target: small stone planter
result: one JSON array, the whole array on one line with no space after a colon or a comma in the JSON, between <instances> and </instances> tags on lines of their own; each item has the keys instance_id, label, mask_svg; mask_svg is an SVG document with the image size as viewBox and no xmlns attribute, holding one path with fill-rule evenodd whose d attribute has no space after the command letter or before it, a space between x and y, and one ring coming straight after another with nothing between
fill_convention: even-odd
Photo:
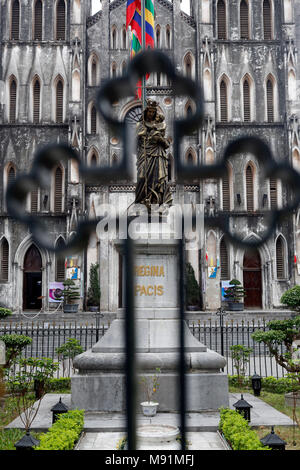
<instances>
[{"instance_id":1,"label":"small stone planter","mask_svg":"<svg viewBox=\"0 0 300 470\"><path fill-rule=\"evenodd\" d=\"M292 392L285 394L285 405L287 406L294 407L294 404L296 400L296 407L300 407L300 392L296 392L295 394Z\"/></svg>"},{"instance_id":2,"label":"small stone planter","mask_svg":"<svg viewBox=\"0 0 300 470\"><path fill-rule=\"evenodd\" d=\"M144 416L151 417L155 416L157 412L157 409L159 405L159 403L155 402L142 402L141 404Z\"/></svg>"},{"instance_id":3,"label":"small stone planter","mask_svg":"<svg viewBox=\"0 0 300 470\"><path fill-rule=\"evenodd\" d=\"M65 304L64 303L63 308L64 313L77 313L78 311L79 304Z\"/></svg>"},{"instance_id":4,"label":"small stone planter","mask_svg":"<svg viewBox=\"0 0 300 470\"><path fill-rule=\"evenodd\" d=\"M231 311L244 311L244 303L234 302L228 302L228 310Z\"/></svg>"}]
</instances>

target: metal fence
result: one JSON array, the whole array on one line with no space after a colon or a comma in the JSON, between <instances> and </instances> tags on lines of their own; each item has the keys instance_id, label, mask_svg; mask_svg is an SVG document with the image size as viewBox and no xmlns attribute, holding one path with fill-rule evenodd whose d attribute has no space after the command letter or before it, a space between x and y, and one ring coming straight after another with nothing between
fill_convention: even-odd
<instances>
[{"instance_id":1,"label":"metal fence","mask_svg":"<svg viewBox=\"0 0 300 470\"><path fill-rule=\"evenodd\" d=\"M192 333L200 342L205 344L208 348L217 352L224 356L227 361L225 372L232 376L236 373L230 347L237 344L243 345L252 349L249 362L247 366L247 375L251 376L255 372L264 377L273 376L278 378L284 376L285 372L283 368L277 364L265 345L259 344L252 339L252 333L258 330L266 331L268 322L264 320L236 322L232 320L221 325L220 321L211 319L206 321L189 322L189 326ZM57 325L53 323L22 323L18 324L8 324L0 325L0 337L4 334L22 334L32 338L32 342L23 352L23 357L48 357L58 361L56 349L72 338L77 339L85 352L89 349L103 336L109 327L109 324L89 324L65 323ZM64 367L62 363L56 377L62 377L69 373L70 367Z\"/></svg>"}]
</instances>

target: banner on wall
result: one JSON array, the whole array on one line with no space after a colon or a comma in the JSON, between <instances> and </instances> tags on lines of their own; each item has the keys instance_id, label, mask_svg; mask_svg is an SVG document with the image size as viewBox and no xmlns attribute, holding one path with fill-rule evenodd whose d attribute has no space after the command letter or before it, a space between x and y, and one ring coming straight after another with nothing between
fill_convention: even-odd
<instances>
[{"instance_id":1,"label":"banner on wall","mask_svg":"<svg viewBox=\"0 0 300 470\"><path fill-rule=\"evenodd\" d=\"M72 267L74 268L68 268L67 271L67 279L78 280L80 279L80 269L76 267Z\"/></svg>"},{"instance_id":2,"label":"banner on wall","mask_svg":"<svg viewBox=\"0 0 300 470\"><path fill-rule=\"evenodd\" d=\"M209 267L208 268L208 278L211 279L216 279L217 275L217 267L211 266Z\"/></svg>"},{"instance_id":3,"label":"banner on wall","mask_svg":"<svg viewBox=\"0 0 300 470\"><path fill-rule=\"evenodd\" d=\"M49 283L49 302L58 303L62 301L63 299L63 293L62 293L64 288L63 283L55 282L51 282L53 283Z\"/></svg>"},{"instance_id":4,"label":"banner on wall","mask_svg":"<svg viewBox=\"0 0 300 470\"><path fill-rule=\"evenodd\" d=\"M230 287L230 280L226 281L221 281L221 289L222 301L226 301L225 294L226 290Z\"/></svg>"}]
</instances>

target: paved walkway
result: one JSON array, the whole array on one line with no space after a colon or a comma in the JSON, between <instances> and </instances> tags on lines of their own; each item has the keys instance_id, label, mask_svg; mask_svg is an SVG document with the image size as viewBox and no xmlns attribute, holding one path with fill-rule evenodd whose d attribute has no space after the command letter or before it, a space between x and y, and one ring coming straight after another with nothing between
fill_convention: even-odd
<instances>
[{"instance_id":1,"label":"paved walkway","mask_svg":"<svg viewBox=\"0 0 300 470\"><path fill-rule=\"evenodd\" d=\"M258 398L250 394L244 394L244 399L250 403L253 407L251 411L251 425L256 427L261 426L290 426L293 424L291 419L286 415L278 411ZM105 413L85 412L85 424L84 428L85 432L97 433L110 432L124 432L126 429L126 419L124 414L118 413ZM60 397L65 404L70 407L71 401L71 394L47 394L42 401L40 409L32 425L32 430L40 432L44 432L51 426L52 418L51 408L58 402ZM219 412L207 412L205 413L188 413L186 416L186 426L188 432L214 432L218 429L219 417ZM178 426L179 420L179 413L159 413L151 420L138 413L137 420L138 425L147 424L166 424ZM24 428L20 418L17 418L6 427L22 429ZM240 399L240 394L230 394L230 407L233 408L233 404Z\"/></svg>"},{"instance_id":2,"label":"paved walkway","mask_svg":"<svg viewBox=\"0 0 300 470\"><path fill-rule=\"evenodd\" d=\"M116 450L118 441L124 437L124 433L85 433L80 440L75 450ZM191 432L187 434L187 439L189 443L188 450L226 450L224 443L216 432L207 432L195 433ZM147 450L158 450L153 447Z\"/></svg>"}]
</instances>

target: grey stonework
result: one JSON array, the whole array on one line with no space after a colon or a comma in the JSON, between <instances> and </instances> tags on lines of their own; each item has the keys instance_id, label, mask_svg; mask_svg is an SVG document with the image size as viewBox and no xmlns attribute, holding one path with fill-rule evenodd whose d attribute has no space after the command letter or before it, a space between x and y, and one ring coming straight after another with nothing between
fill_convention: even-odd
<instances>
[{"instance_id":1,"label":"grey stonework","mask_svg":"<svg viewBox=\"0 0 300 470\"><path fill-rule=\"evenodd\" d=\"M9 244L9 281L0 281L1 303L20 311L23 306L23 272L24 256L31 243L29 231L7 216L4 197L7 165L13 163L18 173L29 170L36 148L50 142L67 141L77 146L83 160L89 160L93 148L99 154L99 163L113 163L113 157L121 158L122 146L99 116L96 136L91 134L88 124L91 104L96 96L97 86L92 86L90 80L90 59L93 52L98 59L97 84L112 75L112 63L116 64L117 76L121 73L124 62L128 63L130 55L130 38L127 32L127 49L122 49L122 29L126 21L126 0L102 1L102 10L92 16L90 0L66 0L66 41L54 40L54 1L43 0L43 41L32 41L32 4L29 0L21 1L20 41L10 41L10 2L2 0L0 4L0 143L2 178L0 182L0 237L5 236ZM205 119L204 128L183 140L182 159L190 148L196 163L205 163L208 149L215 159L219 159L226 144L239 135L258 135L269 143L276 159L292 162L293 153L300 152L298 119L300 110L298 79L300 70L296 51L300 46L300 0L273 0L274 16L274 40L263 40L262 1L256 0L251 1L250 40L239 40L239 0L228 1L228 40L218 40L216 28L216 0L191 1L191 16L181 11L180 0L155 0L155 25L161 25L161 49L172 58L178 73L184 73L184 59L187 53L192 54L192 76L202 81L207 68L211 75L211 91L206 90ZM122 186L85 186L74 168L65 168L65 189L63 214L54 214L50 189L40 191L39 215L45 219L53 244L61 235L66 241L72 231L72 221L85 212L92 213L97 202L130 204L134 199L134 185L121 181ZM260 250L262 278L262 307L270 309L280 306L280 296L289 287L298 282L300 277L294 264L294 255L300 248L298 237L299 225L299 214L293 214L279 226L271 240ZM119 254L110 244L94 240L86 254L79 258L79 263L83 274L82 289L85 294L87 287L86 277L91 263L100 260L101 308L105 311L116 312L119 306L118 298ZM268 181L256 182L256 206L260 217L250 217L245 210L245 166L250 156L238 155L233 160L232 211L240 213L234 222L245 238L259 237L263 231L265 223L261 213L264 193L271 202ZM205 229L205 246L201 252L188 254L200 284L203 288L203 309L216 309L220 304L220 268L216 279L208 279L206 256L209 233ZM166 116L168 135L172 137L172 119L183 115L189 102L188 97L174 98L164 76L159 87L154 75L148 82L148 95L159 102L159 106ZM222 209L222 186L220 180L204 180L184 189L174 184L174 202L206 203L213 197L215 210ZM266 123L265 82L269 73L275 77L278 94L275 123ZM248 123L242 122L242 103L241 82L246 73L253 80L253 120ZM218 84L224 73L230 81L229 122L220 124ZM63 125L56 125L54 118L54 81L58 75L63 78L65 96ZM48 283L55 280L55 256L42 250L42 295L47 298ZM17 80L17 124L8 123L8 83L12 74ZM41 122L33 125L32 112L32 80L38 75L41 82ZM229 246L230 278L237 278L243 281L243 251ZM285 244L284 278L277 281L275 241L281 233ZM115 112L122 117L135 106L136 101L115 104ZM80 100L73 100L76 83L71 76L77 69L80 74ZM289 96L289 76L294 71L297 82L296 97ZM215 229L214 263L219 256L221 233ZM284 186L278 197L280 204L284 204L288 196ZM171 30L171 48L166 47L166 25ZM117 30L117 45L114 51L112 43L112 26ZM237 202L237 194L241 195L241 207ZM74 200L77 208L71 215ZM257 175L261 175L261 168L257 165Z\"/></svg>"}]
</instances>

